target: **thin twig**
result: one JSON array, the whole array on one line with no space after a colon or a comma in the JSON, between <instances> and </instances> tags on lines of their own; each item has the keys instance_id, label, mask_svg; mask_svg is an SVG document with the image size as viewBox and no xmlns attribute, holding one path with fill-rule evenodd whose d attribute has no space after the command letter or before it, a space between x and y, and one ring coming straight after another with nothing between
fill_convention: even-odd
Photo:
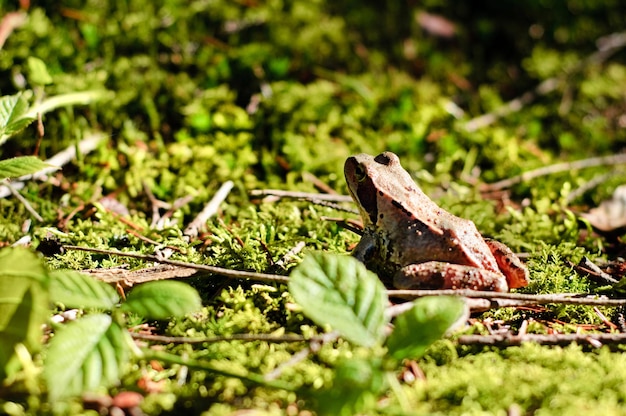
<instances>
[{"instance_id":1,"label":"thin twig","mask_svg":"<svg viewBox=\"0 0 626 416\"><path fill-rule=\"evenodd\" d=\"M197 237L200 229L206 224L207 220L218 212L219 207L229 194L235 184L231 181L226 181L219 189L211 200L207 203L203 209L186 228L184 231L184 235L191 238Z\"/></svg>"},{"instance_id":2,"label":"thin twig","mask_svg":"<svg viewBox=\"0 0 626 416\"><path fill-rule=\"evenodd\" d=\"M25 182L34 179L44 181L48 179L48 174L49 174L59 169L58 168L68 163L76 157L76 145L71 145L44 162L52 166L51 167L43 169L32 175L26 175L18 178L12 181L12 187L17 190L23 188ZM93 133L78 143L78 148L81 154L87 154L94 150L101 141L108 136L101 133ZM5 198L11 194L11 190L4 185L0 185L0 198Z\"/></svg>"},{"instance_id":3,"label":"thin twig","mask_svg":"<svg viewBox=\"0 0 626 416\"><path fill-rule=\"evenodd\" d=\"M567 73L554 77L545 80L532 90L526 92L520 96L506 103L492 112L479 116L468 121L465 125L466 130L472 132L491 124L503 117L513 112L520 111L526 105L533 101L539 96L546 95L555 90L571 75L581 71L589 65L602 63L626 45L626 32L617 33L601 38L596 42L598 50L579 62L572 70Z\"/></svg>"},{"instance_id":4,"label":"thin twig","mask_svg":"<svg viewBox=\"0 0 626 416\"><path fill-rule=\"evenodd\" d=\"M609 166L613 165L626 164L626 153L592 158L575 161L559 163L535 169L507 179L492 183L483 185L481 191L496 191L511 187L516 184L543 176L561 172L574 170L598 166Z\"/></svg>"},{"instance_id":5,"label":"thin twig","mask_svg":"<svg viewBox=\"0 0 626 416\"><path fill-rule=\"evenodd\" d=\"M443 290L389 290L387 294L391 297L398 297L408 299L412 299L427 296L440 296L444 295L453 296L459 296L471 298L481 298L491 300L503 299L504 300L523 301L527 304L548 304L553 303L579 305L614 306L621 306L626 305L626 299L611 299L604 297L599 297L596 295L563 293L559 294L536 295L530 294L490 292L489 291L457 290L445 289Z\"/></svg>"},{"instance_id":6,"label":"thin twig","mask_svg":"<svg viewBox=\"0 0 626 416\"><path fill-rule=\"evenodd\" d=\"M573 190L566 196L565 200L565 204L568 205L574 201L574 200L583 195L590 190L604 183L615 176L617 175L615 171L605 173L601 174L594 177L577 188Z\"/></svg>"},{"instance_id":7,"label":"thin twig","mask_svg":"<svg viewBox=\"0 0 626 416\"><path fill-rule=\"evenodd\" d=\"M135 258L147 261L200 270L230 278L241 279L249 279L273 283L287 283L289 278L285 276L243 271L229 269L213 266L192 263L174 260L165 259L159 256L136 253L130 253L113 250L98 249L71 245L62 246L67 250L75 250L117 256Z\"/></svg>"},{"instance_id":8,"label":"thin twig","mask_svg":"<svg viewBox=\"0 0 626 416\"><path fill-rule=\"evenodd\" d=\"M518 346L525 342L532 342L544 345L568 345L572 343L580 343L589 344L595 347L602 344L621 344L626 342L626 333L620 333L618 334L551 334L547 335L541 334L529 334L519 335L507 334L485 335L466 335L460 336L457 340L458 344L465 345L506 346Z\"/></svg>"},{"instance_id":9,"label":"thin twig","mask_svg":"<svg viewBox=\"0 0 626 416\"><path fill-rule=\"evenodd\" d=\"M39 215L26 199L7 181L5 180L3 186L7 187L15 198L17 198L19 202L23 204L26 210L39 222L44 222L43 218Z\"/></svg>"},{"instance_id":10,"label":"thin twig","mask_svg":"<svg viewBox=\"0 0 626 416\"><path fill-rule=\"evenodd\" d=\"M287 263L295 259L300 252L306 247L306 243L304 241L300 241L280 258L275 264L275 266L282 267L284 268Z\"/></svg>"},{"instance_id":11,"label":"thin twig","mask_svg":"<svg viewBox=\"0 0 626 416\"><path fill-rule=\"evenodd\" d=\"M336 202L352 202L352 197L345 195L313 193L299 192L271 189L258 189L249 191L250 196L257 197L261 197L272 196L280 198L284 198L303 199L311 201L320 201L318 200Z\"/></svg>"},{"instance_id":12,"label":"thin twig","mask_svg":"<svg viewBox=\"0 0 626 416\"><path fill-rule=\"evenodd\" d=\"M292 355L290 359L285 362L278 365L275 369L264 375L264 379L270 381L277 379L281 376L285 369L290 368L303 361L308 357L310 353L319 351L322 345L333 342L339 338L339 334L337 331L334 331L311 338L309 346L304 348Z\"/></svg>"},{"instance_id":13,"label":"thin twig","mask_svg":"<svg viewBox=\"0 0 626 416\"><path fill-rule=\"evenodd\" d=\"M276 343L309 342L313 339L303 337L300 335L290 334L278 336L269 334L236 334L220 336L206 337L178 337L149 334L135 333L130 332L131 336L135 339L162 343L183 344L192 344L213 343L227 341L262 341Z\"/></svg>"}]
</instances>

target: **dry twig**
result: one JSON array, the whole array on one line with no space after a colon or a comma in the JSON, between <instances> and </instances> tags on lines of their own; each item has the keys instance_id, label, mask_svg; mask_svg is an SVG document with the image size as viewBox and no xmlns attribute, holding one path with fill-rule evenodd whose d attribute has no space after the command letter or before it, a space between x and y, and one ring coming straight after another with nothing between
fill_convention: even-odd
<instances>
[{"instance_id":1,"label":"dry twig","mask_svg":"<svg viewBox=\"0 0 626 416\"><path fill-rule=\"evenodd\" d=\"M52 166L40 171L32 175L26 175L11 181L12 187L16 190L23 188L26 181L33 179L44 181L48 179L48 174L58 170L58 168L68 163L76 157L76 147L81 154L87 154L94 150L101 141L108 136L100 133L94 133L79 142L78 145L72 145L48 159L44 162ZM13 193L6 185L0 185L0 198L5 198Z\"/></svg>"},{"instance_id":2,"label":"dry twig","mask_svg":"<svg viewBox=\"0 0 626 416\"><path fill-rule=\"evenodd\" d=\"M586 168L598 166L609 166L621 164L626 164L626 154L619 154L599 157L595 157L576 161L559 163L535 169L507 179L492 183L483 185L482 191L498 191L512 186L516 184L534 179L538 177L545 176L556 173Z\"/></svg>"},{"instance_id":3,"label":"dry twig","mask_svg":"<svg viewBox=\"0 0 626 416\"><path fill-rule=\"evenodd\" d=\"M564 346L573 343L589 344L595 347L601 346L603 344L622 344L626 342L626 334L621 333L617 334L532 334L517 335L509 334L481 335L463 335L458 338L457 342L462 345L477 345L507 347L510 346L518 346L525 342L532 342L544 345L557 345Z\"/></svg>"},{"instance_id":4,"label":"dry twig","mask_svg":"<svg viewBox=\"0 0 626 416\"><path fill-rule=\"evenodd\" d=\"M480 298L492 301L506 300L524 302L525 305L532 304L548 304L552 303L578 305L613 306L622 306L626 305L626 299L611 299L594 295L580 294L571 294L567 293L540 295L513 293L506 293L483 291L443 289L445 290L388 290L389 296L408 299L412 299L427 296L440 296L444 295L453 296L460 296L470 298ZM506 306L519 306L514 304Z\"/></svg>"},{"instance_id":5,"label":"dry twig","mask_svg":"<svg viewBox=\"0 0 626 416\"><path fill-rule=\"evenodd\" d=\"M250 196L257 197L273 197L282 198L305 199L313 202L318 201L345 202L352 202L352 198L346 195L328 194L297 192L273 189L261 189L259 190L252 190L249 192Z\"/></svg>"},{"instance_id":6,"label":"dry twig","mask_svg":"<svg viewBox=\"0 0 626 416\"><path fill-rule=\"evenodd\" d=\"M288 283L288 277L284 276L228 269L219 267L166 259L159 256L134 253L130 253L113 250L108 250L69 245L63 245L64 249L69 250L74 250L83 251L101 254L118 256L134 258L138 259L190 269L194 269L220 275L228 278L243 279L249 279L271 283Z\"/></svg>"},{"instance_id":7,"label":"dry twig","mask_svg":"<svg viewBox=\"0 0 626 416\"><path fill-rule=\"evenodd\" d=\"M597 42L597 51L591 54L581 61L569 72L565 74L545 80L538 85L537 87L506 103L492 112L469 120L465 125L466 130L472 132L491 124L503 117L513 112L520 111L526 105L533 101L539 96L546 95L555 90L566 81L567 77L581 71L586 67L592 64L599 64L605 61L614 54L626 45L626 32L621 32L600 38Z\"/></svg>"},{"instance_id":8,"label":"dry twig","mask_svg":"<svg viewBox=\"0 0 626 416\"><path fill-rule=\"evenodd\" d=\"M184 231L184 235L191 238L197 237L199 231L209 218L216 214L220 205L226 198L228 196L234 185L233 181L226 181L219 189L211 200L207 203L203 209L186 228Z\"/></svg>"}]
</instances>

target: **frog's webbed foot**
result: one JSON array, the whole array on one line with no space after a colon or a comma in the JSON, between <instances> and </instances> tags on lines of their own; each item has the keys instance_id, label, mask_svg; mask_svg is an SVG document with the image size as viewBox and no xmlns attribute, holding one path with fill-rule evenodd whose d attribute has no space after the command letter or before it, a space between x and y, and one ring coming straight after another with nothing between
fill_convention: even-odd
<instances>
[{"instance_id":1,"label":"frog's webbed foot","mask_svg":"<svg viewBox=\"0 0 626 416\"><path fill-rule=\"evenodd\" d=\"M428 262L408 265L399 270L394 277L394 287L401 289L466 289L503 292L508 292L508 286L505 277L500 274L487 270L469 266L436 261L430 261Z\"/></svg>"}]
</instances>

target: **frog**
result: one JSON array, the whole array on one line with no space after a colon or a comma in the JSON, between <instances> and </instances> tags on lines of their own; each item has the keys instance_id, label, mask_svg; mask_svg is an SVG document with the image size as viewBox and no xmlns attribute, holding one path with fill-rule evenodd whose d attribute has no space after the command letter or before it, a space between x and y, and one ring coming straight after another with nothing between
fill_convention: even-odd
<instances>
[{"instance_id":1,"label":"frog","mask_svg":"<svg viewBox=\"0 0 626 416\"><path fill-rule=\"evenodd\" d=\"M426 195L402 166L398 156L389 150L376 156L361 154L348 157L344 166L344 173L350 194L358 207L363 223L362 237L351 253L369 269L377 273L386 286L398 289L464 289L503 292L527 286L529 282L529 271L516 254L506 245L496 240L484 238L472 221L453 215L439 206Z\"/></svg>"}]
</instances>

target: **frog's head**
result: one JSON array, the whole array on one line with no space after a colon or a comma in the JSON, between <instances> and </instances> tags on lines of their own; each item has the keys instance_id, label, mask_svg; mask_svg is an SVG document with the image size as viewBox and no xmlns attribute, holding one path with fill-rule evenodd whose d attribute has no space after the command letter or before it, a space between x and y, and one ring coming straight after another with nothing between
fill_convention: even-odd
<instances>
[{"instance_id":1,"label":"frog's head","mask_svg":"<svg viewBox=\"0 0 626 416\"><path fill-rule=\"evenodd\" d=\"M365 227L376 223L379 212L379 198L394 199L400 194L404 194L397 189L407 186L415 187L414 183L407 172L401 166L398 156L391 152L384 152L375 157L367 154L361 154L349 157L346 161L344 167L344 173L349 190L360 211Z\"/></svg>"}]
</instances>

